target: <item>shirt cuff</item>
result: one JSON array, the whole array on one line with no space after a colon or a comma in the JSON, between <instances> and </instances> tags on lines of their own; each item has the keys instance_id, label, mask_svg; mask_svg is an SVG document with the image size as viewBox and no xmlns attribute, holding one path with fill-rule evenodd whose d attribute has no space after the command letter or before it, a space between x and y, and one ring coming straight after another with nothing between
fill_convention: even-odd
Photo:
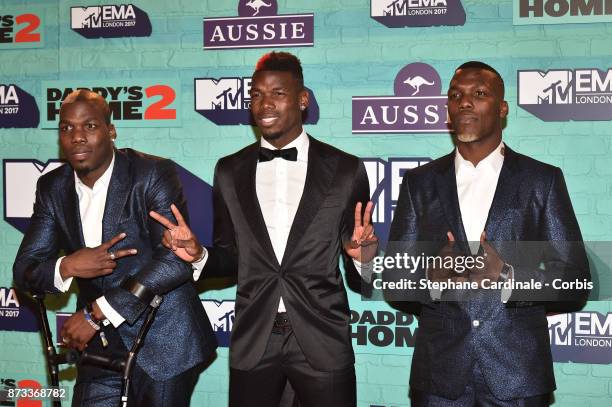
<instances>
[{"instance_id":1,"label":"shirt cuff","mask_svg":"<svg viewBox=\"0 0 612 407\"><path fill-rule=\"evenodd\" d=\"M57 260L55 265L54 280L54 285L59 291L64 292L68 291L73 280L73 277L70 277L65 280L63 280L61 276L60 269L61 262L65 256L62 256Z\"/></svg>"},{"instance_id":2,"label":"shirt cuff","mask_svg":"<svg viewBox=\"0 0 612 407\"><path fill-rule=\"evenodd\" d=\"M432 301L440 301L440 300L442 296L442 290L438 288L431 288L429 289L430 295L430 297ZM425 272L425 278L429 281L428 273L428 269L426 269Z\"/></svg>"},{"instance_id":3,"label":"shirt cuff","mask_svg":"<svg viewBox=\"0 0 612 407\"><path fill-rule=\"evenodd\" d=\"M115 328L122 324L125 320L108 302L104 296L100 296L96 301L100 309L103 313L106 319L108 319Z\"/></svg>"},{"instance_id":4,"label":"shirt cuff","mask_svg":"<svg viewBox=\"0 0 612 407\"><path fill-rule=\"evenodd\" d=\"M196 281L198 280L208 259L208 252L206 248L202 246L203 252L201 259L192 263L191 263L193 271L193 280Z\"/></svg>"},{"instance_id":5,"label":"shirt cuff","mask_svg":"<svg viewBox=\"0 0 612 407\"><path fill-rule=\"evenodd\" d=\"M357 271L365 282L370 282L373 269L373 260L370 261L366 263L362 263L356 259L352 259L354 265Z\"/></svg>"},{"instance_id":6,"label":"shirt cuff","mask_svg":"<svg viewBox=\"0 0 612 407\"><path fill-rule=\"evenodd\" d=\"M512 293L512 288L502 288L501 291L501 299L502 303L506 304L510 298ZM504 281L512 281L514 278L514 270L511 270L509 274L508 275L508 279Z\"/></svg>"}]
</instances>

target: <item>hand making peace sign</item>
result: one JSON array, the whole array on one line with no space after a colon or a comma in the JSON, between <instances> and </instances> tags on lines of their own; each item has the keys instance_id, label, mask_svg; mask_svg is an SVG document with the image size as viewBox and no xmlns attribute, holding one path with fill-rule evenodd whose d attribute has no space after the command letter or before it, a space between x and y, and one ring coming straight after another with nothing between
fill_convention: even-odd
<instances>
[{"instance_id":1,"label":"hand making peace sign","mask_svg":"<svg viewBox=\"0 0 612 407\"><path fill-rule=\"evenodd\" d=\"M172 203L171 210L177 221L176 225L163 216L154 211L149 212L150 216L166 228L163 235L162 244L169 249L173 250L176 255L183 260L191 263L200 259L203 253L203 249L196 236L191 230L185 221L182 215L176 206Z\"/></svg>"}]
</instances>

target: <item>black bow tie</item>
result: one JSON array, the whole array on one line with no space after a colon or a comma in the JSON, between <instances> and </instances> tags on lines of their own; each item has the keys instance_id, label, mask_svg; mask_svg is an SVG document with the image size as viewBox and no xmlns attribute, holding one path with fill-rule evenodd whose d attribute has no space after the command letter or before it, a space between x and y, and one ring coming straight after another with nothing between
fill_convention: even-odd
<instances>
[{"instance_id":1,"label":"black bow tie","mask_svg":"<svg viewBox=\"0 0 612 407\"><path fill-rule=\"evenodd\" d=\"M286 160L291 161L297 161L297 148L294 147L286 149L274 149L274 150L262 147L260 147L259 152L259 162L267 162L279 157Z\"/></svg>"}]
</instances>

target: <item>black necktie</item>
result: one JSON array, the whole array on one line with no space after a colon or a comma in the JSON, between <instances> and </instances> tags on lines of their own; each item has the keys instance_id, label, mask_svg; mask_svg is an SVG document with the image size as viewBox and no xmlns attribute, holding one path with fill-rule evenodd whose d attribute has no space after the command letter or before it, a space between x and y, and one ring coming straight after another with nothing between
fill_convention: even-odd
<instances>
[{"instance_id":1,"label":"black necktie","mask_svg":"<svg viewBox=\"0 0 612 407\"><path fill-rule=\"evenodd\" d=\"M274 150L262 147L260 147L259 154L259 162L266 162L278 157L290 161L297 161L297 148L293 147L292 148L277 150L279 149L274 149Z\"/></svg>"}]
</instances>

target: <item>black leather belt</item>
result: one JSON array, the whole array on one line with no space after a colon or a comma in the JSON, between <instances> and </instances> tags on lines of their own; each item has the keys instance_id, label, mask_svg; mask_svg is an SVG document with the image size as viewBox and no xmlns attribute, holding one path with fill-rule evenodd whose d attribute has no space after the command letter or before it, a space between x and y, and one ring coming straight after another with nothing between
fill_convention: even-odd
<instances>
[{"instance_id":1,"label":"black leather belt","mask_svg":"<svg viewBox=\"0 0 612 407\"><path fill-rule=\"evenodd\" d=\"M281 313L277 313L274 321L273 328L273 332L280 333L283 329L287 328L291 328L290 319L289 321L288 315L285 311Z\"/></svg>"}]
</instances>

